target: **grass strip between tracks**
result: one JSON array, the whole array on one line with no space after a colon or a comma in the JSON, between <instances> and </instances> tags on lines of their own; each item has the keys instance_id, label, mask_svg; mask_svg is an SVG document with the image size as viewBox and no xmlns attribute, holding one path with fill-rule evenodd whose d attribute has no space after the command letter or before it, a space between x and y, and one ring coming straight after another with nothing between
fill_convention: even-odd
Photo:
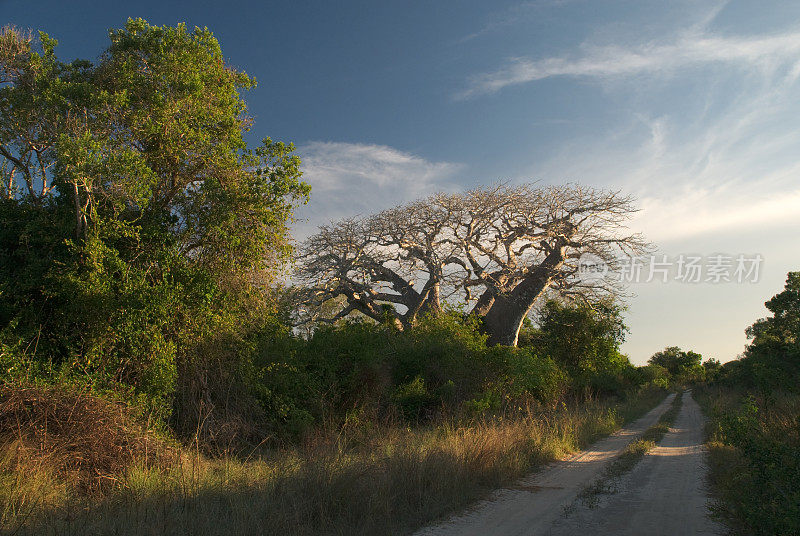
<instances>
[{"instance_id":1,"label":"grass strip between tracks","mask_svg":"<svg viewBox=\"0 0 800 536\"><path fill-rule=\"evenodd\" d=\"M663 414L655 425L647 429L639 438L632 441L618 457L608 464L601 475L578 494L577 501L565 509L565 516L574 510L578 502L590 508L596 507L599 501L600 496L604 494L612 494L617 492L621 477L631 471L644 456L648 452L654 448L663 438L670 428L681 409L683 394L679 393L675 397L669 409Z\"/></svg>"}]
</instances>

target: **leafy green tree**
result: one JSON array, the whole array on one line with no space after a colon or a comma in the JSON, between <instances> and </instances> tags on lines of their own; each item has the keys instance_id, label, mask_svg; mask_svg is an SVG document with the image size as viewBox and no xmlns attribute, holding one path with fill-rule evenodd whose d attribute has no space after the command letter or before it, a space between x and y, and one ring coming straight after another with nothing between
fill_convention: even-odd
<instances>
[{"instance_id":1,"label":"leafy green tree","mask_svg":"<svg viewBox=\"0 0 800 536\"><path fill-rule=\"evenodd\" d=\"M712 381L716 379L719 375L722 368L722 365L719 360L711 358L701 363L704 370L704 376L707 381Z\"/></svg>"},{"instance_id":2,"label":"leafy green tree","mask_svg":"<svg viewBox=\"0 0 800 536\"><path fill-rule=\"evenodd\" d=\"M674 381L688 381L698 379L702 379L704 370L701 365L702 355L691 351L683 351L679 347L673 346L656 353L650 358L648 362L653 365L657 365L666 369Z\"/></svg>"},{"instance_id":3,"label":"leafy green tree","mask_svg":"<svg viewBox=\"0 0 800 536\"><path fill-rule=\"evenodd\" d=\"M626 370L632 367L627 357L620 353L619 348L624 339L627 329L622 320L622 308L611 300L594 303L565 303L550 299L537 314L537 328L531 324L524 328L520 335L520 346L532 348L536 353L550 357L573 377L577 387L609 392L622 388L622 376Z\"/></svg>"},{"instance_id":4,"label":"leafy green tree","mask_svg":"<svg viewBox=\"0 0 800 536\"><path fill-rule=\"evenodd\" d=\"M726 363L723 369L723 378L735 384L755 387L768 392L777 388L794 391L798 390L798 378L800 378L800 272L789 272L784 290L771 298L765 304L772 315L758 320L746 330L747 337L752 340L741 359L730 363Z\"/></svg>"},{"instance_id":5,"label":"leafy green tree","mask_svg":"<svg viewBox=\"0 0 800 536\"><path fill-rule=\"evenodd\" d=\"M208 29L153 26L141 19L129 19L124 28L109 31L110 44L97 62L57 60L55 40L41 32L38 39L9 27L0 32L0 296L0 339L7 373L79 373L100 381L124 384L152 398L167 401L179 384L190 385L188 398L209 398L210 376L233 375L249 335L269 314L269 287L292 251L288 230L294 207L308 199L309 187L300 181L299 160L292 145L265 139L255 148L248 147L244 136L252 124L240 92L255 87L255 80L225 64L219 43ZM214 373L209 360L231 360Z\"/></svg>"},{"instance_id":6,"label":"leafy green tree","mask_svg":"<svg viewBox=\"0 0 800 536\"><path fill-rule=\"evenodd\" d=\"M746 330L747 337L753 340L750 346L749 351L769 351L786 352L792 347L800 344L800 272L789 272L784 290L767 301L765 305L772 315L758 320Z\"/></svg>"},{"instance_id":7,"label":"leafy green tree","mask_svg":"<svg viewBox=\"0 0 800 536\"><path fill-rule=\"evenodd\" d=\"M639 379L639 383L644 384L652 384L664 388L668 388L670 383L670 374L664 367L652 364L648 364L648 365L636 368L636 373Z\"/></svg>"}]
</instances>

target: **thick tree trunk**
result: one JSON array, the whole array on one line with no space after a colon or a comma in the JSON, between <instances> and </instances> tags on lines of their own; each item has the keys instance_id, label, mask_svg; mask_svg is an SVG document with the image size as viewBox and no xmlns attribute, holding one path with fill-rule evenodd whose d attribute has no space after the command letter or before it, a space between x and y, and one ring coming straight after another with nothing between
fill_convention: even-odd
<instances>
[{"instance_id":1,"label":"thick tree trunk","mask_svg":"<svg viewBox=\"0 0 800 536\"><path fill-rule=\"evenodd\" d=\"M489 336L487 343L490 346L499 345L512 346L516 346L520 327L528 310L524 310L507 297L495 300L490 310L483 319L483 326L485 331Z\"/></svg>"},{"instance_id":2,"label":"thick tree trunk","mask_svg":"<svg viewBox=\"0 0 800 536\"><path fill-rule=\"evenodd\" d=\"M429 288L418 294L414 293L413 295L410 293L405 296L407 303L408 311L401 317L405 326L410 327L417 323L421 316L427 314L437 314L441 312L441 302L440 287L439 283L435 283Z\"/></svg>"},{"instance_id":3,"label":"thick tree trunk","mask_svg":"<svg viewBox=\"0 0 800 536\"><path fill-rule=\"evenodd\" d=\"M471 312L479 317L484 318L491 308L494 303L495 298L491 290L487 289L479 298L474 306L471 311Z\"/></svg>"},{"instance_id":4,"label":"thick tree trunk","mask_svg":"<svg viewBox=\"0 0 800 536\"><path fill-rule=\"evenodd\" d=\"M525 318L540 296L545 292L552 282L552 276L564 262L565 248L563 246L551 252L540 265L508 293L496 297L483 318L484 328L489 335L488 346L499 345L516 346L520 329Z\"/></svg>"}]
</instances>

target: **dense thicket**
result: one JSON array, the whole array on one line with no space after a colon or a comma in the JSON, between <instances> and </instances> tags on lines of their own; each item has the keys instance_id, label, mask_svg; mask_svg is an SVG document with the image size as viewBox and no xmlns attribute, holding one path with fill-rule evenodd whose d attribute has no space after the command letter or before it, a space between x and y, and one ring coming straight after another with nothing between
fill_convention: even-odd
<instances>
[{"instance_id":1,"label":"dense thicket","mask_svg":"<svg viewBox=\"0 0 800 536\"><path fill-rule=\"evenodd\" d=\"M401 330L392 322L345 321L318 327L307 340L295 337L271 338L260 354L259 369L268 372L260 378L264 403L277 418L274 430L294 431L311 422L341 422L348 419L401 419L419 422L443 415L469 417L528 404L548 406L568 398L581 400L602 396L623 396L647 384L666 388L670 383L669 374L658 366L636 367L618 350L626 332L619 307L607 302L594 305L552 302L548 302L534 322L527 322L522 332L520 347L488 346L478 318L455 311L423 315L412 329Z\"/></svg>"},{"instance_id":2,"label":"dense thicket","mask_svg":"<svg viewBox=\"0 0 800 536\"><path fill-rule=\"evenodd\" d=\"M737 534L800 534L800 272L789 272L784 290L764 303L772 315L757 321L745 331L752 341L741 358L725 364L715 372L713 386L703 394L712 412L712 459L715 465L713 475L720 500L717 512L729 522Z\"/></svg>"},{"instance_id":3,"label":"dense thicket","mask_svg":"<svg viewBox=\"0 0 800 536\"><path fill-rule=\"evenodd\" d=\"M244 389L251 337L272 315L266 291L291 251L287 228L294 206L307 198L310 189L300 181L299 162L291 146L266 139L254 149L247 146L244 136L251 122L239 93L256 85L253 79L225 64L218 42L208 30L152 26L141 20L129 20L123 29L109 31L110 44L97 61L60 62L55 53L56 42L42 32L38 39L9 27L0 32L0 326L0 356L4 376L88 378L96 385L129 390L168 412L173 407L190 428L203 412L226 405L232 391Z\"/></svg>"}]
</instances>

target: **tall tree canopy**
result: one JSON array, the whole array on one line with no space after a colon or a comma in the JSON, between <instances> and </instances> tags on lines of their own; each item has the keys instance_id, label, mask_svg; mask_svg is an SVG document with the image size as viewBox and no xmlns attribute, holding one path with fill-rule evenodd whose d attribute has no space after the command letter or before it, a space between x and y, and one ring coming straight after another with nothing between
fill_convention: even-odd
<instances>
[{"instance_id":1,"label":"tall tree canopy","mask_svg":"<svg viewBox=\"0 0 800 536\"><path fill-rule=\"evenodd\" d=\"M673 346L656 353L649 359L648 363L664 367L674 378L687 377L693 374L702 373L701 365L702 357L701 355L692 351L683 351L679 347Z\"/></svg>"},{"instance_id":2,"label":"tall tree canopy","mask_svg":"<svg viewBox=\"0 0 800 536\"><path fill-rule=\"evenodd\" d=\"M287 228L294 206L308 199L309 187L300 181L299 161L292 146L266 139L254 149L243 138L252 123L240 93L255 86L255 80L225 64L219 43L208 29L154 26L138 18L109 33L110 44L97 61L61 62L56 55L56 41L41 32L38 38L10 27L0 31L0 340L4 357L25 355L40 366L70 367L125 383L158 395L172 390L179 362L187 362L209 338L247 326L265 302L263 293L292 250Z\"/></svg>"},{"instance_id":3,"label":"tall tree canopy","mask_svg":"<svg viewBox=\"0 0 800 536\"><path fill-rule=\"evenodd\" d=\"M747 337L753 340L748 350L752 352L770 352L783 355L793 348L796 352L800 347L800 272L788 272L785 289L764 303L772 315L758 320L746 330Z\"/></svg>"},{"instance_id":4,"label":"tall tree canopy","mask_svg":"<svg viewBox=\"0 0 800 536\"><path fill-rule=\"evenodd\" d=\"M647 247L641 237L625 232L624 222L636 210L629 196L574 185L549 187L499 185L456 194L441 194L367 217L347 219L324 227L302 245L298 276L309 290L308 304L319 305L337 298L345 302L333 321L355 311L377 320L389 318L403 328L414 324L421 312L439 310L443 298L462 298L482 320L491 344L515 345L522 322L535 303L549 292L594 299L619 289L616 281L607 277L580 278L579 258L590 253L613 269L618 268L622 254L638 254Z\"/></svg>"},{"instance_id":5,"label":"tall tree canopy","mask_svg":"<svg viewBox=\"0 0 800 536\"><path fill-rule=\"evenodd\" d=\"M800 375L800 272L788 272L784 289L764 303L771 314L764 318L759 319L746 330L746 336L752 341L747 347L741 359L725 363L723 372L737 384L753 386L768 392L777 389L798 391Z\"/></svg>"},{"instance_id":6,"label":"tall tree canopy","mask_svg":"<svg viewBox=\"0 0 800 536\"><path fill-rule=\"evenodd\" d=\"M575 377L585 374L594 374L618 362L627 361L619 352L620 345L624 340L627 329L622 319L622 309L610 299L592 304L581 303L573 304L566 304L553 300L548 300L536 315L537 329L530 328L526 334L527 344L542 351L564 367Z\"/></svg>"}]
</instances>

